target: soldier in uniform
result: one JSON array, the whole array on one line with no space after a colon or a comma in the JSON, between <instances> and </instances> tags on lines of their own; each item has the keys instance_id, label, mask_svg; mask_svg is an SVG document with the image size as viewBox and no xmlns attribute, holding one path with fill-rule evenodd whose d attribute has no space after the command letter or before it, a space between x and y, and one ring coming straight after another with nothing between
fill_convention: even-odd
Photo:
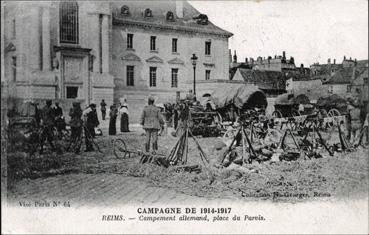
<instances>
[{"instance_id":1,"label":"soldier in uniform","mask_svg":"<svg viewBox=\"0 0 369 235\"><path fill-rule=\"evenodd\" d=\"M53 142L53 128L55 124L55 120L54 111L51 106L52 105L52 101L47 99L45 107L42 109L41 114L42 123L43 129L41 135L41 148L40 153L42 154L43 150L43 146L46 138L54 152L55 148Z\"/></svg>"},{"instance_id":2,"label":"soldier in uniform","mask_svg":"<svg viewBox=\"0 0 369 235\"><path fill-rule=\"evenodd\" d=\"M62 130L65 129L65 123L63 115L63 111L61 107L60 107L58 102L55 102L54 112L55 118L55 122L59 137L61 137Z\"/></svg>"},{"instance_id":3,"label":"soldier in uniform","mask_svg":"<svg viewBox=\"0 0 369 235\"><path fill-rule=\"evenodd\" d=\"M146 133L145 146L145 150L146 152L150 152L150 144L152 140L153 150L154 152L158 150L158 142L157 144L158 136L158 132L164 124L164 121L162 116L158 107L154 106L154 98L149 96L148 101L148 106L145 106L141 116L140 123L143 127Z\"/></svg>"},{"instance_id":4,"label":"soldier in uniform","mask_svg":"<svg viewBox=\"0 0 369 235\"><path fill-rule=\"evenodd\" d=\"M102 116L102 120L105 120L106 114L106 108L107 104L105 102L103 98L100 104Z\"/></svg>"},{"instance_id":5,"label":"soldier in uniform","mask_svg":"<svg viewBox=\"0 0 369 235\"><path fill-rule=\"evenodd\" d=\"M359 107L358 100L354 101L352 105L353 106L350 110L349 108L349 119L351 122L351 135L350 140L354 143L356 140L360 131L361 127L361 111Z\"/></svg>"},{"instance_id":6,"label":"soldier in uniform","mask_svg":"<svg viewBox=\"0 0 369 235\"><path fill-rule=\"evenodd\" d=\"M73 106L70 110L69 115L71 118L70 124L71 130L71 137L69 145L67 149L67 151L68 151L72 144L76 144L75 153L77 153L78 154L80 150L80 142L78 139L81 137L82 133L82 118L81 120L82 114L82 110L80 106L80 103L74 101Z\"/></svg>"},{"instance_id":7,"label":"soldier in uniform","mask_svg":"<svg viewBox=\"0 0 369 235\"><path fill-rule=\"evenodd\" d=\"M96 104L93 103L89 105L89 107L85 110L83 112L83 116L84 116L86 121L85 134L86 152L93 151L93 147L91 142L89 138L95 138L95 126L96 128L99 124L99 123L96 110Z\"/></svg>"}]
</instances>

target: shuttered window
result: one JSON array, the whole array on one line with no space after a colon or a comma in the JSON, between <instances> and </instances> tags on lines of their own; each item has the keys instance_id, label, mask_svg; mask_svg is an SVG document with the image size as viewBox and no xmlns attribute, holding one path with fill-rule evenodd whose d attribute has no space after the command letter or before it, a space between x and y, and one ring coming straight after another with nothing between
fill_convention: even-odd
<instances>
[{"instance_id":1,"label":"shuttered window","mask_svg":"<svg viewBox=\"0 0 369 235\"><path fill-rule=\"evenodd\" d=\"M127 66L127 86L134 86L134 66Z\"/></svg>"},{"instance_id":2,"label":"shuttered window","mask_svg":"<svg viewBox=\"0 0 369 235\"><path fill-rule=\"evenodd\" d=\"M173 88L177 88L178 86L178 69L172 69L171 74L171 87Z\"/></svg>"},{"instance_id":3,"label":"shuttered window","mask_svg":"<svg viewBox=\"0 0 369 235\"><path fill-rule=\"evenodd\" d=\"M66 2L61 2L60 5L59 13L60 17L60 43L63 43L78 44L78 34L79 30L78 15L78 6L77 2L73 1L70 1Z\"/></svg>"},{"instance_id":4,"label":"shuttered window","mask_svg":"<svg viewBox=\"0 0 369 235\"><path fill-rule=\"evenodd\" d=\"M156 67L150 67L150 87L156 87L156 81L157 73L156 75L157 69Z\"/></svg>"}]
</instances>

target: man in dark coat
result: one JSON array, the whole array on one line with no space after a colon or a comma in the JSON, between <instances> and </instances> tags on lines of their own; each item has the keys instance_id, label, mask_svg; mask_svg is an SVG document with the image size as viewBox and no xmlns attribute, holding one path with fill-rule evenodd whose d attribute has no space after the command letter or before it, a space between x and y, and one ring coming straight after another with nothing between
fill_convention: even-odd
<instances>
[{"instance_id":1,"label":"man in dark coat","mask_svg":"<svg viewBox=\"0 0 369 235\"><path fill-rule=\"evenodd\" d=\"M43 146L46 138L54 152L55 148L53 142L53 128L55 124L55 120L54 111L51 106L52 105L52 101L47 99L45 107L42 109L41 113L42 125L43 127L41 135L41 148L40 153L44 152L43 151Z\"/></svg>"},{"instance_id":2,"label":"man in dark coat","mask_svg":"<svg viewBox=\"0 0 369 235\"><path fill-rule=\"evenodd\" d=\"M61 117L63 116L63 112L61 107L60 107L58 102L55 102L54 113L54 114L56 118Z\"/></svg>"},{"instance_id":3,"label":"man in dark coat","mask_svg":"<svg viewBox=\"0 0 369 235\"><path fill-rule=\"evenodd\" d=\"M60 107L58 102L55 102L54 112L55 118L55 122L59 137L61 136L61 133L64 128L65 130L65 122L63 116L63 111L61 107Z\"/></svg>"},{"instance_id":4,"label":"man in dark coat","mask_svg":"<svg viewBox=\"0 0 369 235\"><path fill-rule=\"evenodd\" d=\"M83 114L86 119L85 137L86 147L86 152L90 151L94 151L93 150L92 142L90 140L90 138L95 138L95 126L96 128L99 124L99 123L96 110L96 105L92 103L89 106L83 113Z\"/></svg>"},{"instance_id":5,"label":"man in dark coat","mask_svg":"<svg viewBox=\"0 0 369 235\"><path fill-rule=\"evenodd\" d=\"M102 120L105 120L106 114L106 108L107 104L105 102L103 98L101 102L101 104L100 102L102 116Z\"/></svg>"},{"instance_id":6,"label":"man in dark coat","mask_svg":"<svg viewBox=\"0 0 369 235\"><path fill-rule=\"evenodd\" d=\"M73 106L70 110L69 114L71 118L70 122L71 132L71 137L69 145L67 149L67 152L71 146L71 145L75 145L75 149L74 147L75 153L79 154L80 149L80 145L81 143L80 139L82 134L82 127L83 123L81 118L82 116L82 110L80 106L80 103L74 101Z\"/></svg>"},{"instance_id":7,"label":"man in dark coat","mask_svg":"<svg viewBox=\"0 0 369 235\"><path fill-rule=\"evenodd\" d=\"M145 146L145 150L146 152L150 152L150 143L152 140L153 150L155 153L158 149L158 142L157 144L158 136L158 132L164 124L164 121L162 116L158 107L154 106L154 99L153 97L149 97L148 102L148 106L145 106L141 116L140 123L143 127L146 133Z\"/></svg>"}]
</instances>

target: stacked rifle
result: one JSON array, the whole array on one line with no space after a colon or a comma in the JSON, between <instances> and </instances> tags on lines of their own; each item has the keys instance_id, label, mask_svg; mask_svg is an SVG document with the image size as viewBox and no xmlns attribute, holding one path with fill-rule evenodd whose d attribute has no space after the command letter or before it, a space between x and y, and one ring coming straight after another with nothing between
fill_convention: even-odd
<instances>
[{"instance_id":1,"label":"stacked rifle","mask_svg":"<svg viewBox=\"0 0 369 235\"><path fill-rule=\"evenodd\" d=\"M167 159L171 165L176 165L180 162L183 166L187 163L188 155L188 142L190 136L194 141L199 152L200 158L204 164L209 163L209 161L206 156L198 141L194 136L188 126L188 122L185 122L183 128L183 132L179 139L174 146L171 151L167 158Z\"/></svg>"}]
</instances>

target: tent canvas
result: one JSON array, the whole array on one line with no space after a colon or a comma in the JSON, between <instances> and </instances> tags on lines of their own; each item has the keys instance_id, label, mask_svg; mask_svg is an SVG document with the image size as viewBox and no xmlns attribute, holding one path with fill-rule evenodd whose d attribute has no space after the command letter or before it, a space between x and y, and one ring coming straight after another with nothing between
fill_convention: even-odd
<instances>
[{"instance_id":1,"label":"tent canvas","mask_svg":"<svg viewBox=\"0 0 369 235\"><path fill-rule=\"evenodd\" d=\"M217 108L222 108L228 105L232 104L236 106L237 108L242 109L245 104L253 97L257 96L261 97L261 100L257 100L265 106L267 105L266 97L264 93L256 87L243 84L237 84L236 86L233 84L224 84L216 89L211 95Z\"/></svg>"}]
</instances>

